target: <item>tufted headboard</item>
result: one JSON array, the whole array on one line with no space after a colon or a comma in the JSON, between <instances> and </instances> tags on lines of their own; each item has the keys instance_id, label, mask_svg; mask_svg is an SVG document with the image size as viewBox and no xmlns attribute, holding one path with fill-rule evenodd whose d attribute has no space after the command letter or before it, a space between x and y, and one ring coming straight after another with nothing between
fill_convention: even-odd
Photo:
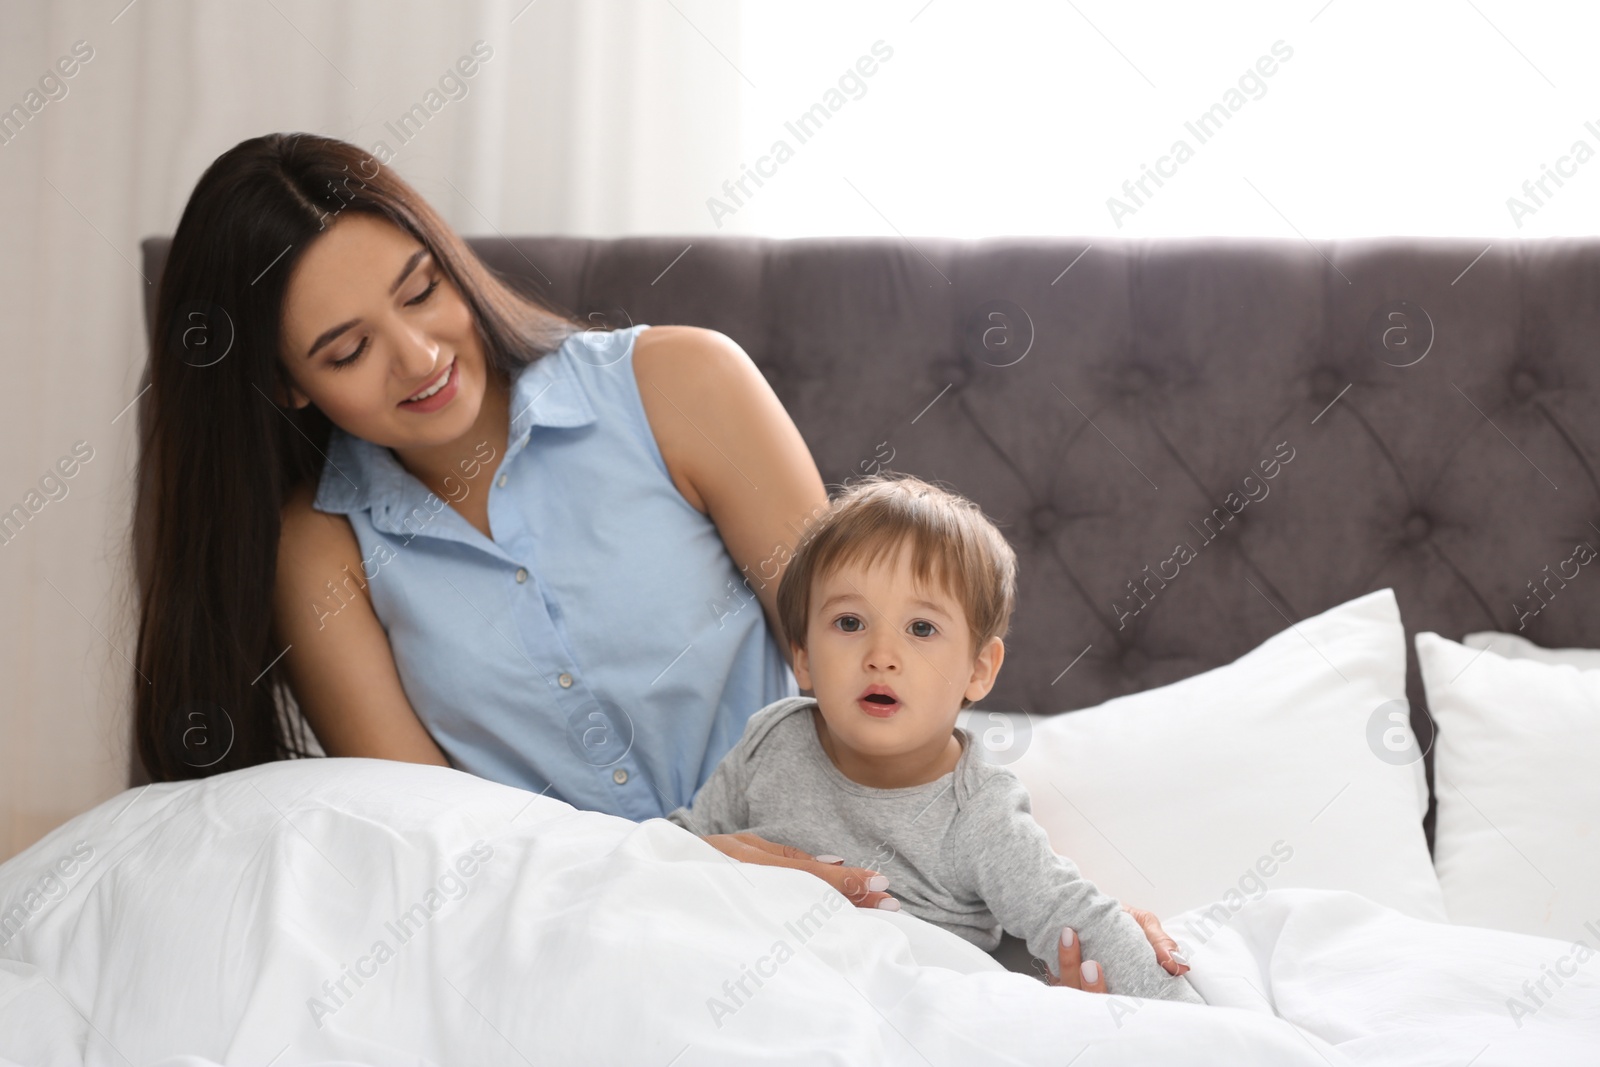
<instances>
[{"instance_id":1,"label":"tufted headboard","mask_svg":"<svg viewBox=\"0 0 1600 1067\"><path fill-rule=\"evenodd\" d=\"M1583 541L1600 542L1600 239L1486 242L1434 238L1345 241L1198 239L769 239L706 237L470 239L491 267L526 279L567 309L610 323L693 324L721 330L745 347L789 410L829 484L882 467L938 480L977 501L1008 535L1020 559L1020 593L1003 672L985 707L1050 714L1167 683L1230 661L1295 621L1377 588L1394 587L1407 631L1517 630L1542 645L1600 647L1600 569L1533 591ZM146 276L158 277L169 239L144 241ZM1407 675L1414 720L1426 715L1415 662ZM1173 560L1179 542L1191 546L1193 558Z\"/></svg>"}]
</instances>

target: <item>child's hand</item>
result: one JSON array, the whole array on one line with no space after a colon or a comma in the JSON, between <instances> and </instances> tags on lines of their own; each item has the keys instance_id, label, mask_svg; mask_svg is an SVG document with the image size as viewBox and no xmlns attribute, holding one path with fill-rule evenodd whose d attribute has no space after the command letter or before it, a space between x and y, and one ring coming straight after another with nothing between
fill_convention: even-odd
<instances>
[{"instance_id":1,"label":"child's hand","mask_svg":"<svg viewBox=\"0 0 1600 1067\"><path fill-rule=\"evenodd\" d=\"M1058 941L1058 955L1059 977L1050 977L1048 984L1054 986L1063 986L1098 993L1106 993L1105 974L1096 961L1081 962L1081 943L1072 928L1066 927Z\"/></svg>"},{"instance_id":2,"label":"child's hand","mask_svg":"<svg viewBox=\"0 0 1600 1067\"><path fill-rule=\"evenodd\" d=\"M704 835L701 839L735 860L754 864L784 866L809 872L827 882L858 907L899 911L900 903L883 890L887 889L887 879L878 872L865 868L844 866L841 859L831 856L822 861L792 846L776 844L751 833Z\"/></svg>"}]
</instances>

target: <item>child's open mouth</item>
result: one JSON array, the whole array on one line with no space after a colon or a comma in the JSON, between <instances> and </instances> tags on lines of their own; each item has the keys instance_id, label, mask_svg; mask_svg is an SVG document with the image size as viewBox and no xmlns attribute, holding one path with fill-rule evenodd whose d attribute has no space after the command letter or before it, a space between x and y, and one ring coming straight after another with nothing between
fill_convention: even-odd
<instances>
[{"instance_id":1,"label":"child's open mouth","mask_svg":"<svg viewBox=\"0 0 1600 1067\"><path fill-rule=\"evenodd\" d=\"M876 717L889 718L899 709L900 703L896 695L886 686L875 685L867 688L857 699L858 706L865 712Z\"/></svg>"}]
</instances>

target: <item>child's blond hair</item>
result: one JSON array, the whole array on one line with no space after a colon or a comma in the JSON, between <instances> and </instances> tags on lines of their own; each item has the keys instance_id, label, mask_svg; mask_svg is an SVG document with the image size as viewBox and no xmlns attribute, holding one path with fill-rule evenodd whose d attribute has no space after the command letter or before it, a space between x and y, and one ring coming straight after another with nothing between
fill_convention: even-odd
<instances>
[{"instance_id":1,"label":"child's blond hair","mask_svg":"<svg viewBox=\"0 0 1600 1067\"><path fill-rule=\"evenodd\" d=\"M912 575L919 584L943 586L962 606L972 639L973 656L992 638L1006 635L1015 603L1016 555L1001 533L974 502L909 475L878 474L847 487L834 498L829 509L802 539L783 575L777 595L777 611L788 642L806 649L806 631L814 584L848 563L869 567L880 560L890 560L902 546L909 546Z\"/></svg>"}]
</instances>

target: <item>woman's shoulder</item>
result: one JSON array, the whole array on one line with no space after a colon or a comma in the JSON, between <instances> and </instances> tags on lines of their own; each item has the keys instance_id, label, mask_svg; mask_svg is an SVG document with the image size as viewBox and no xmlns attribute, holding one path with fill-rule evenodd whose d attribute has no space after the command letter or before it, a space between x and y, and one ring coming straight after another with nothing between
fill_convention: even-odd
<instances>
[{"instance_id":1,"label":"woman's shoulder","mask_svg":"<svg viewBox=\"0 0 1600 1067\"><path fill-rule=\"evenodd\" d=\"M278 542L278 572L280 577L307 569L336 575L342 566L361 565L361 554L358 541L346 515L326 512L315 507L317 483L311 482L294 487L287 495L280 512L281 520Z\"/></svg>"},{"instance_id":2,"label":"woman's shoulder","mask_svg":"<svg viewBox=\"0 0 1600 1067\"><path fill-rule=\"evenodd\" d=\"M298 540L309 537L327 536L328 529L349 531L348 520L341 514L327 512L316 507L319 491L319 481L311 480L293 487L285 496L280 512L282 522L280 539L291 538Z\"/></svg>"},{"instance_id":3,"label":"woman's shoulder","mask_svg":"<svg viewBox=\"0 0 1600 1067\"><path fill-rule=\"evenodd\" d=\"M720 331L690 326L653 326L640 332L635 343L633 366L641 401L661 452L685 496L699 511L706 512L705 498L715 494L724 483L741 492L748 472L729 464L728 455L757 452L768 457L778 455L783 448L804 447L760 369L738 343Z\"/></svg>"},{"instance_id":4,"label":"woman's shoulder","mask_svg":"<svg viewBox=\"0 0 1600 1067\"><path fill-rule=\"evenodd\" d=\"M634 339L635 362L642 358L648 362L662 362L683 361L702 363L731 355L743 356L743 349L724 333L713 329L689 325L649 325L637 329Z\"/></svg>"},{"instance_id":5,"label":"woman's shoulder","mask_svg":"<svg viewBox=\"0 0 1600 1067\"><path fill-rule=\"evenodd\" d=\"M602 371L629 364L642 383L646 379L666 381L689 373L712 374L730 369L747 357L740 346L726 335L713 329L683 325L657 325L642 323L622 328L575 330L547 357L555 363Z\"/></svg>"},{"instance_id":6,"label":"woman's shoulder","mask_svg":"<svg viewBox=\"0 0 1600 1067\"><path fill-rule=\"evenodd\" d=\"M633 344L633 369L643 397L670 387L673 402L707 408L714 403L737 400L740 391L764 380L745 350L730 337L718 331L700 326L652 326L638 331Z\"/></svg>"},{"instance_id":7,"label":"woman's shoulder","mask_svg":"<svg viewBox=\"0 0 1600 1067\"><path fill-rule=\"evenodd\" d=\"M719 437L727 437L730 412L761 410L760 392L768 388L759 370L736 342L718 331L692 326L650 326L635 333L631 363L639 399L662 459L681 494L700 513L709 511L702 488L706 470L717 471L718 446L704 436L703 428L716 426ZM725 439L722 443L730 448L735 443Z\"/></svg>"}]
</instances>

